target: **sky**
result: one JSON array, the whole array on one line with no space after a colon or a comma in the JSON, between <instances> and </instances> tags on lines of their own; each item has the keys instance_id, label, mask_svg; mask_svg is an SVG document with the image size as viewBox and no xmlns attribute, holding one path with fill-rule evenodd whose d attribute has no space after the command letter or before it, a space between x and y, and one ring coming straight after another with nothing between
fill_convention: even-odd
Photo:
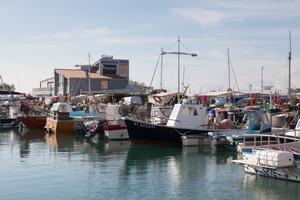
<instances>
[{"instance_id":1,"label":"sky","mask_svg":"<svg viewBox=\"0 0 300 200\"><path fill-rule=\"evenodd\" d=\"M32 88L39 87L39 81L52 77L55 68L72 68L78 64L87 64L89 51L91 55L91 61L95 62L103 55L111 55L117 58L130 60L130 79L149 85L162 47L166 51L177 51L177 39L180 35L182 53L197 53L197 57L182 55L180 65L182 82L184 76L185 85L190 84L189 93L201 93L213 90L224 90L228 89L227 56L227 47L230 51L230 60L237 81L231 73L231 87L248 93L252 84L252 91L260 91L261 83L261 68L264 67L264 85L272 85L284 94L288 86L288 70L289 30L292 34L292 87L300 87L300 1L294 0L181 0L72 0L0 0L0 73L5 83L14 84L18 91L30 93ZM169 54L163 57L163 87L171 91L177 91L177 56ZM160 88L160 67L155 74L153 87Z\"/></svg>"}]
</instances>

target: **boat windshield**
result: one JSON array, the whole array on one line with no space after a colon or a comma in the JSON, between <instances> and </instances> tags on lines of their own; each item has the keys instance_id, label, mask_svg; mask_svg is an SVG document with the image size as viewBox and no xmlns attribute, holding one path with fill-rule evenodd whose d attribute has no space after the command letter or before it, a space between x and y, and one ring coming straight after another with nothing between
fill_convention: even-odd
<instances>
[{"instance_id":1,"label":"boat windshield","mask_svg":"<svg viewBox=\"0 0 300 200\"><path fill-rule=\"evenodd\" d=\"M265 112L261 110L257 110L255 111L251 111L247 113L248 123L249 127L254 130L260 130L262 128L264 129L265 128L269 125L270 125L270 123L267 116ZM261 127L262 125L263 127Z\"/></svg>"}]
</instances>

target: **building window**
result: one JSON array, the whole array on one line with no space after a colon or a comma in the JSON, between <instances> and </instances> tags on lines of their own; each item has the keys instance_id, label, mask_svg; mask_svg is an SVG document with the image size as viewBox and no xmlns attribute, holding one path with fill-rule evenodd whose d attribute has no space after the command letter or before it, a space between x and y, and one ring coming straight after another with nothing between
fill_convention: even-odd
<instances>
[{"instance_id":1,"label":"building window","mask_svg":"<svg viewBox=\"0 0 300 200\"><path fill-rule=\"evenodd\" d=\"M106 80L102 80L101 83L101 89L108 89L108 81Z\"/></svg>"},{"instance_id":2,"label":"building window","mask_svg":"<svg viewBox=\"0 0 300 200\"><path fill-rule=\"evenodd\" d=\"M128 72L128 64L120 64L119 67L119 75L125 77L127 76Z\"/></svg>"},{"instance_id":3,"label":"building window","mask_svg":"<svg viewBox=\"0 0 300 200\"><path fill-rule=\"evenodd\" d=\"M117 66L115 65L103 65L103 75L116 75L117 73Z\"/></svg>"}]
</instances>

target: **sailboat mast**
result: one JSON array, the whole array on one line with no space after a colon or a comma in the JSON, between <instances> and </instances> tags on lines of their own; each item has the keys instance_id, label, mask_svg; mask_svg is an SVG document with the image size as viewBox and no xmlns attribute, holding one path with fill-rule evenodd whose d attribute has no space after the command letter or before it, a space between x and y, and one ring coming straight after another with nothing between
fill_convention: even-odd
<instances>
[{"instance_id":1,"label":"sailboat mast","mask_svg":"<svg viewBox=\"0 0 300 200\"><path fill-rule=\"evenodd\" d=\"M160 88L162 91L163 85L163 77L162 79L163 75L163 48L161 48L161 71L160 75L161 75L160 79L161 79L160 84Z\"/></svg>"},{"instance_id":2,"label":"sailboat mast","mask_svg":"<svg viewBox=\"0 0 300 200\"><path fill-rule=\"evenodd\" d=\"M291 97L291 31L289 31L289 36L290 46L289 57L288 55L289 63L289 77L287 78L289 78L288 82L289 80L288 85L288 96Z\"/></svg>"},{"instance_id":3,"label":"sailboat mast","mask_svg":"<svg viewBox=\"0 0 300 200\"><path fill-rule=\"evenodd\" d=\"M186 89L185 88L185 67L183 67L183 71L182 80L182 90Z\"/></svg>"},{"instance_id":4,"label":"sailboat mast","mask_svg":"<svg viewBox=\"0 0 300 200\"><path fill-rule=\"evenodd\" d=\"M90 75L91 71L90 58L90 51L88 57L89 55L89 70L88 79L88 83L89 95L91 95L91 82Z\"/></svg>"},{"instance_id":5,"label":"sailboat mast","mask_svg":"<svg viewBox=\"0 0 300 200\"><path fill-rule=\"evenodd\" d=\"M229 52L229 48L227 48L228 60L228 90L231 89L231 84L230 69L230 59Z\"/></svg>"},{"instance_id":6,"label":"sailboat mast","mask_svg":"<svg viewBox=\"0 0 300 200\"><path fill-rule=\"evenodd\" d=\"M180 101L179 97L180 91L180 36L178 36L178 90L177 99L177 103L181 102Z\"/></svg>"}]
</instances>

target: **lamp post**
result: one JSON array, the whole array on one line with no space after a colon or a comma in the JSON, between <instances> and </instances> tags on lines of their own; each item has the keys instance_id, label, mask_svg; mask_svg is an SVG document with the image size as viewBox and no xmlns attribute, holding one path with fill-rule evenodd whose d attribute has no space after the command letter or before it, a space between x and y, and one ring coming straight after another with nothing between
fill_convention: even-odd
<instances>
[{"instance_id":1,"label":"lamp post","mask_svg":"<svg viewBox=\"0 0 300 200\"><path fill-rule=\"evenodd\" d=\"M178 51L176 52L167 52L163 51L162 50L161 55L170 54L174 54L178 56L178 81L177 96L177 103L179 103L180 99L179 101L180 85L180 55L188 55L194 57L198 56L197 55L196 53L191 53L181 52L180 49L180 38L178 35Z\"/></svg>"}]
</instances>

